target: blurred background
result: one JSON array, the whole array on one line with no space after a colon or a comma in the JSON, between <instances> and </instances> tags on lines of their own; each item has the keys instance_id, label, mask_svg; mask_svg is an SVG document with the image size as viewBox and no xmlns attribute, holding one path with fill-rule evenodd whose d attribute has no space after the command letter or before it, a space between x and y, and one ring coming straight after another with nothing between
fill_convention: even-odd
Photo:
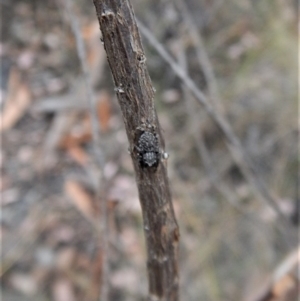
<instances>
[{"instance_id":1,"label":"blurred background","mask_svg":"<svg viewBox=\"0 0 300 301\"><path fill-rule=\"evenodd\" d=\"M282 217L267 203L257 197L257 190L250 183L226 146L227 141L218 127L147 39L142 38L149 70L156 92L155 102L169 155L168 171L175 210L180 229L180 273L181 301L295 301L298 293L297 264L297 238L299 201L297 197L298 141L297 125L298 65L297 1L287 0L260 1L250 0L151 0L133 0L132 5L138 18L209 99L215 111L227 119L246 151L258 168L260 176L281 211ZM128 143L110 72L103 47L98 22L92 1L66 0L1 0L2 34L0 47L1 61L1 208L1 292L3 301L99 301L101 279L107 277L110 301L144 300L147 293L146 258L142 219L131 159L127 151ZM92 110L99 123L100 140L94 143L86 77L91 83L96 104ZM101 231L101 204L107 200L108 207L105 237ZM108 269L103 267L103 238L107 241ZM84 45L86 54L80 59L77 43ZM87 66L88 74L83 72L82 65Z\"/></svg>"}]
</instances>

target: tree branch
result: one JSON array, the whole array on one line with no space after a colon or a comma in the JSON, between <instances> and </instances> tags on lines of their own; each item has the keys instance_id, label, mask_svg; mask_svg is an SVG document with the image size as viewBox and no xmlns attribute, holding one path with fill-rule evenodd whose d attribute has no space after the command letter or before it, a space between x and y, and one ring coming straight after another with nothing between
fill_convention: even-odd
<instances>
[{"instance_id":1,"label":"tree branch","mask_svg":"<svg viewBox=\"0 0 300 301\"><path fill-rule=\"evenodd\" d=\"M166 162L161 154L164 154L164 142L154 106L154 90L145 63L146 59L132 8L128 0L94 0L94 3L103 37L104 44L115 85L115 89L121 109L130 146L131 155L133 162L142 210L148 257L147 266L148 270L149 290L148 300L167 301L179 300L178 289L178 251L179 231L173 209L167 175Z\"/></svg>"}]
</instances>

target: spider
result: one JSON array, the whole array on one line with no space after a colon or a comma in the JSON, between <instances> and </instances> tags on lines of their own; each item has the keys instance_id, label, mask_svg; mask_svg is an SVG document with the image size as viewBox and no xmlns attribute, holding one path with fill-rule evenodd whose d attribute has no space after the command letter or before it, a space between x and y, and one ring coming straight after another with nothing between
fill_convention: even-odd
<instances>
[{"instance_id":1,"label":"spider","mask_svg":"<svg viewBox=\"0 0 300 301\"><path fill-rule=\"evenodd\" d=\"M159 145L158 136L155 132L155 127L150 125L139 127L138 129L141 133L138 139L136 148L138 153L138 159L140 164L143 168L152 167L156 168L162 158L167 160L168 154L160 150Z\"/></svg>"},{"instance_id":2,"label":"spider","mask_svg":"<svg viewBox=\"0 0 300 301\"><path fill-rule=\"evenodd\" d=\"M143 131L138 140L137 150L138 152L138 158L140 163L142 167L157 167L159 163L160 158L160 154L157 135L152 133L148 131Z\"/></svg>"}]
</instances>

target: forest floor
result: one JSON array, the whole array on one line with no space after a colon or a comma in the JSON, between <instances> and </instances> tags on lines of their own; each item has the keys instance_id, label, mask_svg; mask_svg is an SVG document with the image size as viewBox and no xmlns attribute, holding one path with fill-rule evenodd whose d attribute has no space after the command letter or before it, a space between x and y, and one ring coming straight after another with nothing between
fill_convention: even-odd
<instances>
[{"instance_id":1,"label":"forest floor","mask_svg":"<svg viewBox=\"0 0 300 301\"><path fill-rule=\"evenodd\" d=\"M187 69L190 76L206 95L215 90L214 109L226 117L247 153L258 167L260 175L288 221L288 225L265 203L261 201L226 147L226 140L219 129L151 45L143 39L149 70L156 92L156 105L169 153L168 170L176 215L180 226L180 281L182 301L295 301L297 296L296 268L299 260L296 235L299 219L299 201L297 197L298 145L297 113L298 81L298 63L297 10L296 1L233 1L186 1L189 17L204 43L200 48L182 11L182 1L134 1L133 5L136 14L181 66ZM49 1L4 1L0 3L2 10L0 123L1 139L1 224L2 253L1 290L3 301L98 301L103 273L100 223L102 197L108 204L109 280L110 301L144 300L147 293L146 262L142 217L128 144L92 1L76 0L70 13L63 0ZM88 97L75 39L71 26L72 20L78 22L93 85L100 131L100 144L95 148ZM213 82L208 81L199 60L204 48L207 55L206 60L213 69ZM207 174L207 163L214 176L213 181ZM103 169L99 167L99 152L104 160ZM209 159L203 155L203 149L208 151ZM100 178L103 191L98 193Z\"/></svg>"}]
</instances>

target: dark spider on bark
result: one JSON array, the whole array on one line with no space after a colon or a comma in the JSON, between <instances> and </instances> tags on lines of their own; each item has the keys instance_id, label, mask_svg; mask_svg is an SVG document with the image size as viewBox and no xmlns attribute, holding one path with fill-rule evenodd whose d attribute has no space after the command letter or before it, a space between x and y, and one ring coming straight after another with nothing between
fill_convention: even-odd
<instances>
[{"instance_id":1,"label":"dark spider on bark","mask_svg":"<svg viewBox=\"0 0 300 301\"><path fill-rule=\"evenodd\" d=\"M137 148L139 161L142 167L157 167L159 163L160 158L160 154L158 142L158 138L157 138L156 134L150 133L152 132L144 131L139 138Z\"/></svg>"},{"instance_id":2,"label":"dark spider on bark","mask_svg":"<svg viewBox=\"0 0 300 301\"><path fill-rule=\"evenodd\" d=\"M152 167L156 168L158 166L161 159L168 159L168 154L160 150L159 145L158 136L155 132L155 127L148 124L147 126L143 125L137 129L141 131L141 133L138 139L136 148L138 153L138 158L140 165L144 168Z\"/></svg>"}]
</instances>

